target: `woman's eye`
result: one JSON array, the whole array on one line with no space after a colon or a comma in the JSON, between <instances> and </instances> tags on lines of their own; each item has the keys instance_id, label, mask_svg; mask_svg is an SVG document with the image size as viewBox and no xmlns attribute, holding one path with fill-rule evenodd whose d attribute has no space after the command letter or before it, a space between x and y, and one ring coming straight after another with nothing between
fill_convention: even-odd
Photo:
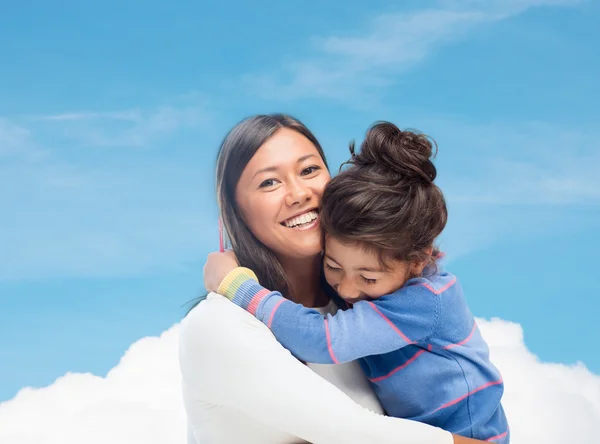
<instances>
[{"instance_id":1,"label":"woman's eye","mask_svg":"<svg viewBox=\"0 0 600 444\"><path fill-rule=\"evenodd\" d=\"M376 279L372 279L366 278L362 276L361 276L364 281L368 284L374 284L376 283Z\"/></svg>"},{"instance_id":2,"label":"woman's eye","mask_svg":"<svg viewBox=\"0 0 600 444\"><path fill-rule=\"evenodd\" d=\"M268 187L275 185L275 179L268 179L261 182L262 183L258 186L261 188Z\"/></svg>"},{"instance_id":3,"label":"woman's eye","mask_svg":"<svg viewBox=\"0 0 600 444\"><path fill-rule=\"evenodd\" d=\"M314 165L316 166L311 166L306 168L302 171L302 175L309 175L322 168L319 168L321 167Z\"/></svg>"}]
</instances>

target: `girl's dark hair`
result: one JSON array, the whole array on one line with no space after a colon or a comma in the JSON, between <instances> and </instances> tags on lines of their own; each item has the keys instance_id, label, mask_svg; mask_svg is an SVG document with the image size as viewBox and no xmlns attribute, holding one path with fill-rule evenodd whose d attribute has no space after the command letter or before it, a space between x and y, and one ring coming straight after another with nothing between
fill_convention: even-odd
<instances>
[{"instance_id":1,"label":"girl's dark hair","mask_svg":"<svg viewBox=\"0 0 600 444\"><path fill-rule=\"evenodd\" d=\"M279 291L286 297L288 290L288 282L284 271L280 263L273 253L255 237L244 221L235 200L236 186L245 167L261 146L275 134L279 129L286 128L297 132L307 138L316 148L327 168L327 164L323 150L313 133L301 122L296 118L283 114L254 115L239 123L227 134L222 143L218 154L216 172L216 189L218 202L223 225L223 230L226 241L233 249L241 266L248 267L254 271L262 285L266 288Z\"/></svg>"},{"instance_id":2,"label":"girl's dark hair","mask_svg":"<svg viewBox=\"0 0 600 444\"><path fill-rule=\"evenodd\" d=\"M428 136L410 131L403 131L390 122L378 122L369 129L358 153L355 153L354 141L350 145L351 158L344 164L350 166L330 180L322 196L321 223L324 233L344 242L355 243L378 252L382 265L386 267L386 259L422 261L435 266L436 249L431 255L427 252L447 223L447 209L443 193L434 183L437 172L431 160L437 152L437 145Z\"/></svg>"}]
</instances>

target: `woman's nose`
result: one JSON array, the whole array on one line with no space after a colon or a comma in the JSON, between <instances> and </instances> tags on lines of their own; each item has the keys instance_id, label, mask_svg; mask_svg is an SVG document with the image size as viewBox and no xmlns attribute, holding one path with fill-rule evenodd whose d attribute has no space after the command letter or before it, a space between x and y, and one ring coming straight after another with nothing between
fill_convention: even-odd
<instances>
[{"instance_id":1,"label":"woman's nose","mask_svg":"<svg viewBox=\"0 0 600 444\"><path fill-rule=\"evenodd\" d=\"M289 190L286 197L286 204L290 206L304 203L312 197L312 192L310 188L306 184L299 181L291 181L288 186Z\"/></svg>"}]
</instances>

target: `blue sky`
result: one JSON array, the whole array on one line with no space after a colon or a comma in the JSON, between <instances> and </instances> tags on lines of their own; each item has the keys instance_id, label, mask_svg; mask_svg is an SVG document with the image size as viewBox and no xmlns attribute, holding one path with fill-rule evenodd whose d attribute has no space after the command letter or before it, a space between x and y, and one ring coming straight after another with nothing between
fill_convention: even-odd
<instances>
[{"instance_id":1,"label":"blue sky","mask_svg":"<svg viewBox=\"0 0 600 444\"><path fill-rule=\"evenodd\" d=\"M303 2L301 6L279 1L245 2L179 1L175 6L153 1L60 2L6 3L0 11L0 214L0 401L12 398L22 386L45 386L70 370L105 375L134 340L166 330L183 316L185 302L202 292L202 266L207 253L218 247L213 171L218 144L228 128L248 114L287 111L305 121L322 142L333 170L348 157L347 142L361 138L372 121L383 119L431 134L439 144L439 181L449 202L450 222L440 242L449 257L448 268L461 278L472 310L478 317L497 317L522 324L528 348L545 361L572 363L579 361L600 374L597 320L600 316L595 280L600 220L600 115L598 2L580 0L461 0L377 2Z\"/></svg>"}]
</instances>

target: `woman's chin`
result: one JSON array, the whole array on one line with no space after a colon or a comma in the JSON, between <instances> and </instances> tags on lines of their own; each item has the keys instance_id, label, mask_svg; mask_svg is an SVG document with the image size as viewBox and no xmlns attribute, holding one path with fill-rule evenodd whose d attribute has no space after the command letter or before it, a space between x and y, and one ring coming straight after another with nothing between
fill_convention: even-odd
<instances>
[{"instance_id":1,"label":"woman's chin","mask_svg":"<svg viewBox=\"0 0 600 444\"><path fill-rule=\"evenodd\" d=\"M314 223L304 227L293 227L291 228L280 225L277 231L277 240L273 243L267 246L280 257L299 259L308 259L320 254L322 250L322 239L320 227L318 223Z\"/></svg>"},{"instance_id":2,"label":"woman's chin","mask_svg":"<svg viewBox=\"0 0 600 444\"><path fill-rule=\"evenodd\" d=\"M306 239L296 239L288 238L283 246L279 249L282 257L297 259L311 259L321 254L322 248L320 233L312 239L304 238Z\"/></svg>"}]
</instances>

